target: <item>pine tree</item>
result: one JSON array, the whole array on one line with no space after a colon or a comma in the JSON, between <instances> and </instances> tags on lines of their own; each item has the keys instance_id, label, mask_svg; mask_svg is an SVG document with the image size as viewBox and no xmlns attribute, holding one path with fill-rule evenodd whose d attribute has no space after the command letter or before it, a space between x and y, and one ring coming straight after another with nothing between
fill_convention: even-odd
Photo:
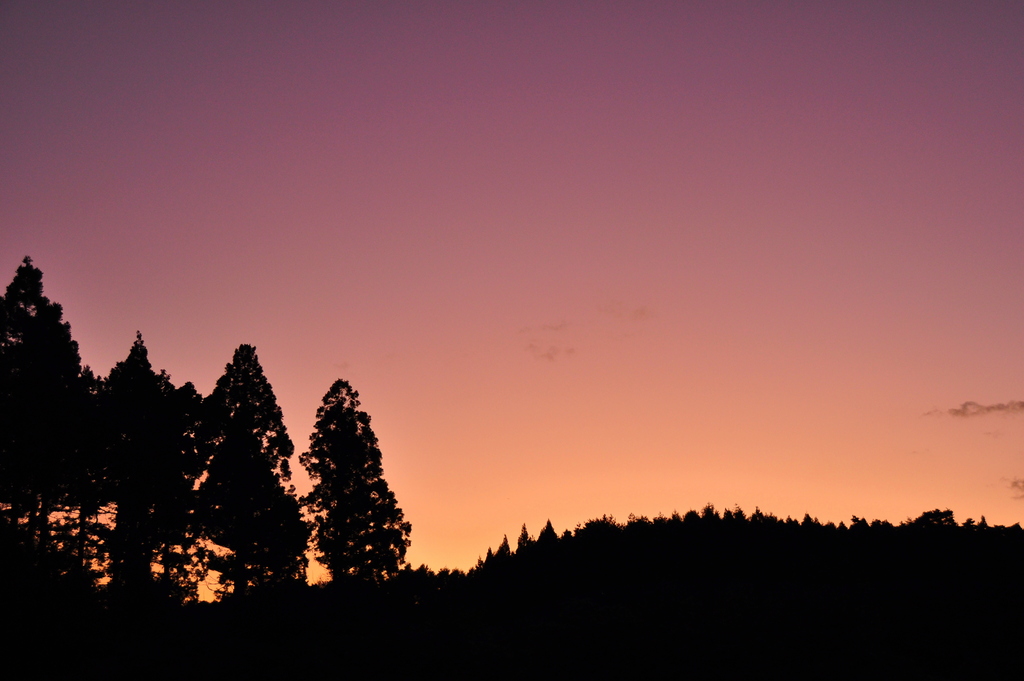
<instances>
[{"instance_id":1,"label":"pine tree","mask_svg":"<svg viewBox=\"0 0 1024 681\"><path fill-rule=\"evenodd\" d=\"M359 409L358 393L345 380L338 380L331 387L318 410L315 430L311 437L310 450L299 457L315 486L302 501L314 519L314 545L319 557L335 579L344 573L375 581L394 574L403 563L411 529L382 475L381 453L367 413Z\"/></svg>"},{"instance_id":2,"label":"pine tree","mask_svg":"<svg viewBox=\"0 0 1024 681\"><path fill-rule=\"evenodd\" d=\"M42 274L26 256L2 299L2 328L0 332L0 507L12 534L16 536L42 575L75 573L89 575L90 560L75 537L83 528L83 508L96 508L95 499L88 499L94 489L86 435L93 395L91 371L82 368L77 344L71 337L69 324L63 320L63 308L43 295Z\"/></svg>"},{"instance_id":3,"label":"pine tree","mask_svg":"<svg viewBox=\"0 0 1024 681\"><path fill-rule=\"evenodd\" d=\"M522 553L529 552L533 545L535 544L536 540L532 537L529 534L525 523L524 523L517 541L516 555L518 555Z\"/></svg>"},{"instance_id":4,"label":"pine tree","mask_svg":"<svg viewBox=\"0 0 1024 681\"><path fill-rule=\"evenodd\" d=\"M302 518L293 490L286 491L282 484L290 480L289 458L293 452L293 446L283 424L281 411L252 346L240 345L212 393L204 402L206 440L210 454L208 474L200 489L205 515L205 536L220 548L213 551L210 568L220 573L220 581L226 591L241 595L257 588L297 580L304 575L308 529Z\"/></svg>"},{"instance_id":5,"label":"pine tree","mask_svg":"<svg viewBox=\"0 0 1024 681\"><path fill-rule=\"evenodd\" d=\"M107 482L116 510L116 519L109 543L113 588L128 598L138 598L145 591L155 591L158 586L164 595L189 600L196 597L196 583L187 572L194 540L191 514L194 507L193 490L201 468L194 437L200 399L191 383L175 390L166 372L156 373L153 369L140 333L127 358L113 367L104 385L102 405L108 431L109 455ZM154 582L153 564L159 565L160 579Z\"/></svg>"},{"instance_id":6,"label":"pine tree","mask_svg":"<svg viewBox=\"0 0 1024 681\"><path fill-rule=\"evenodd\" d=\"M549 518L546 524L537 537L536 545L543 550L550 550L552 547L557 546L558 540L558 536Z\"/></svg>"}]
</instances>

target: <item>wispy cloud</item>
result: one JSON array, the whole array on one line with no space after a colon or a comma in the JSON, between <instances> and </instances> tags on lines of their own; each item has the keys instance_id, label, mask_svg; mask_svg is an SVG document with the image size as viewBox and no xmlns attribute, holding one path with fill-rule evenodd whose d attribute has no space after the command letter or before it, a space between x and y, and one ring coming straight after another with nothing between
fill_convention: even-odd
<instances>
[{"instance_id":1,"label":"wispy cloud","mask_svg":"<svg viewBox=\"0 0 1024 681\"><path fill-rule=\"evenodd\" d=\"M523 334L531 334L551 332L559 332L564 330L571 325L566 320L562 320L556 323L542 324L538 326L526 326L519 329L518 333Z\"/></svg>"},{"instance_id":2,"label":"wispy cloud","mask_svg":"<svg viewBox=\"0 0 1024 681\"><path fill-rule=\"evenodd\" d=\"M1024 500L1024 479L1020 478L1014 478L1010 483L1009 487L1014 493L1013 495L1015 499L1019 499Z\"/></svg>"},{"instance_id":3,"label":"wispy cloud","mask_svg":"<svg viewBox=\"0 0 1024 681\"><path fill-rule=\"evenodd\" d=\"M571 322L564 318L560 320L520 327L517 332L528 341L524 349L536 359L551 362L568 359L577 353L577 348L581 343L585 345L588 338L592 339L595 333L599 337L610 332L617 337L627 337L636 332L635 324L654 317L655 313L651 307L644 305L636 305L617 300L611 300L597 306L598 317L605 317L605 324L595 324L597 320L591 315Z\"/></svg>"},{"instance_id":4,"label":"wispy cloud","mask_svg":"<svg viewBox=\"0 0 1024 681\"><path fill-rule=\"evenodd\" d=\"M630 321L641 321L651 318L654 314L653 309L647 306L632 306L620 301L612 301L602 304L599 308L600 312L613 317Z\"/></svg>"},{"instance_id":5,"label":"wispy cloud","mask_svg":"<svg viewBox=\"0 0 1024 681\"><path fill-rule=\"evenodd\" d=\"M560 358L568 358L575 354L576 350L572 347L565 347L554 345L541 345L531 342L526 347L527 351L534 356L535 359L541 360L554 361Z\"/></svg>"},{"instance_id":6,"label":"wispy cloud","mask_svg":"<svg viewBox=\"0 0 1024 681\"><path fill-rule=\"evenodd\" d=\"M1024 401L1013 401L988 405L983 405L972 401L962 403L960 407L948 409L947 413L952 416L966 418L993 414L1014 415L1024 413Z\"/></svg>"}]
</instances>

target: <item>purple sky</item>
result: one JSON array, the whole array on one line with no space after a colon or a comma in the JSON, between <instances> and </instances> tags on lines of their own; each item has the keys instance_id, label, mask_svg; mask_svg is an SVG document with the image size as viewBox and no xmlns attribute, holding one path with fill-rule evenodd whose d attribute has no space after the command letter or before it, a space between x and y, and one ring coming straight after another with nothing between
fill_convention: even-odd
<instances>
[{"instance_id":1,"label":"purple sky","mask_svg":"<svg viewBox=\"0 0 1024 681\"><path fill-rule=\"evenodd\" d=\"M305 448L319 401L335 377L347 377L360 392L384 451L385 474L414 529L411 561L465 568L525 521L535 534L549 517L560 530L604 513L652 515L714 504L840 521L853 514L897 520L937 507L1007 525L1023 519L1011 482L1024 476L1024 419L1008 408L959 417L946 411L970 400L987 406L1024 399L1024 5L1017 2L793 3L48 3L0 2L0 272L9 280L26 253L43 269L47 295L62 303L85 362L102 374L126 356L138 328L156 366L208 393L239 343L255 344L298 449Z\"/></svg>"}]
</instances>

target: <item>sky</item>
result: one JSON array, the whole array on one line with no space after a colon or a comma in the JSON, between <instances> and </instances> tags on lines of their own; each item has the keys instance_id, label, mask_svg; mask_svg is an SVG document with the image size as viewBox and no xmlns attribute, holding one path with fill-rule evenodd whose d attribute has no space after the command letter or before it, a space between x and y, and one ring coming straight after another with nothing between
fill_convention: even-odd
<instances>
[{"instance_id":1,"label":"sky","mask_svg":"<svg viewBox=\"0 0 1024 681\"><path fill-rule=\"evenodd\" d=\"M465 569L524 524L535 535L549 518L559 532L595 517L682 513L709 504L840 522L854 515L898 522L935 507L1009 526L1024 515L1024 50L1024 5L1018 2L292 2L26 2L0 1L0 273L6 286L25 254L43 271L46 295L62 304L85 363L102 375L126 356L139 329L155 366L208 395L239 343L255 345L298 451L305 451L321 399L335 378L346 378L358 390L382 449L385 476L412 527L411 564Z\"/></svg>"}]
</instances>

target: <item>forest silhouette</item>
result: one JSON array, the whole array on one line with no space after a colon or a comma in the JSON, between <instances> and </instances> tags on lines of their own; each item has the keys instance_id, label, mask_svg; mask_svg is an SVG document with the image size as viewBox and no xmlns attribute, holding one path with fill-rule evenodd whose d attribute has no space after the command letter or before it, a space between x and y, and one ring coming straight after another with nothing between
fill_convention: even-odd
<instances>
[{"instance_id":1,"label":"forest silhouette","mask_svg":"<svg viewBox=\"0 0 1024 681\"><path fill-rule=\"evenodd\" d=\"M309 448L297 456L314 486L301 498L290 483L294 447L254 347L240 344L209 396L154 370L141 334L105 378L84 367L60 305L43 296L42 274L26 256L0 303L0 605L6 617L2 637L10 651L51 650L25 666L35 676L197 678L252 676L419 672L459 676L663 674L728 678L767 673L785 678L1017 678L1024 625L1024 530L968 519L958 524L951 510L932 510L898 523L854 517L838 524L711 507L666 516L592 519L558 535L550 521L533 537L524 524L514 546L506 537L469 571L414 569L404 561L412 530L383 476L381 450L354 387L339 378L325 394ZM327 568L331 580L312 586L305 580L309 552ZM214 585L216 602L200 602L202 583Z\"/></svg>"}]
</instances>

